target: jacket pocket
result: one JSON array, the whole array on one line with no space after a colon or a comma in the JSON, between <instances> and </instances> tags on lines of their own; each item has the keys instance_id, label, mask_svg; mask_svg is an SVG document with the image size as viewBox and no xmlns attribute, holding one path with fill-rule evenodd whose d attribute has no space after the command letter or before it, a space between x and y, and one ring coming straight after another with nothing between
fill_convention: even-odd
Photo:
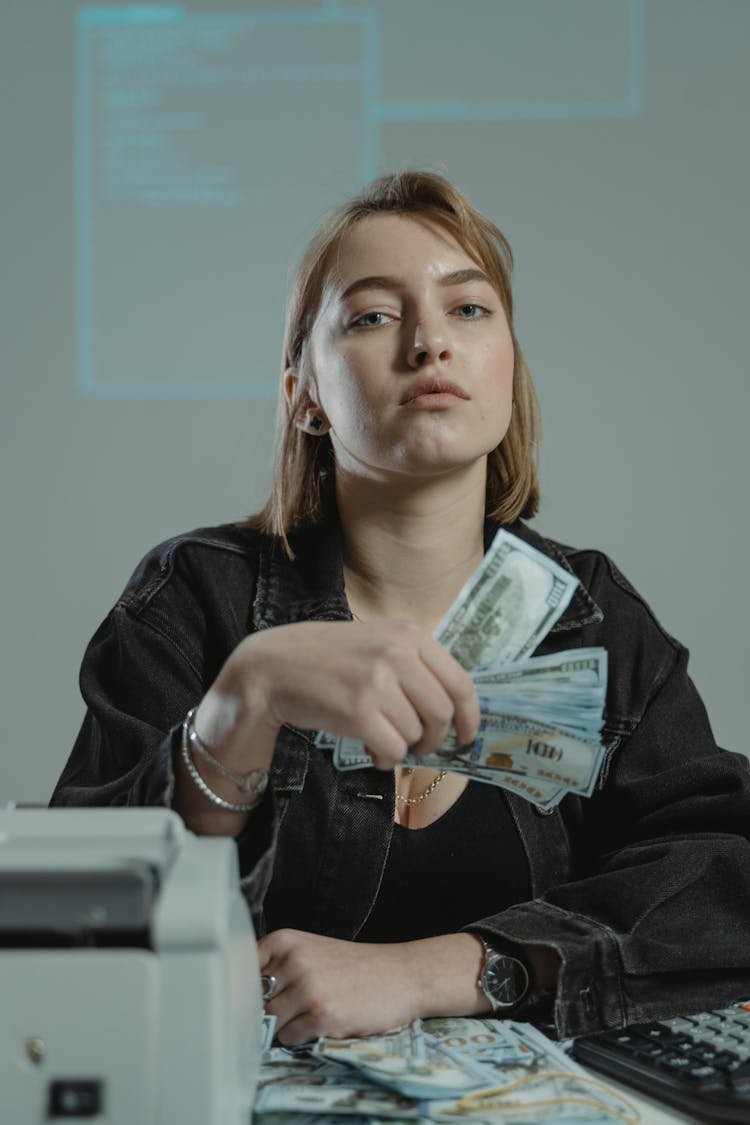
<instances>
[{"instance_id":1,"label":"jacket pocket","mask_svg":"<svg viewBox=\"0 0 750 1125\"><path fill-rule=\"evenodd\" d=\"M603 757L594 791L603 789L606 783L612 763L617 752L622 744L632 732L636 725L635 721L614 717L608 717L600 735L600 740L604 748Z\"/></svg>"}]
</instances>

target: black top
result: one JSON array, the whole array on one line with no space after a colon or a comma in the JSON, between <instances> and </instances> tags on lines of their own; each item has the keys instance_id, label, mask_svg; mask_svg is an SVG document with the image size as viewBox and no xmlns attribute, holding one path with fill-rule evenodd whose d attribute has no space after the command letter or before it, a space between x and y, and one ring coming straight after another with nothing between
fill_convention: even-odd
<instances>
[{"instance_id":1,"label":"black top","mask_svg":"<svg viewBox=\"0 0 750 1125\"><path fill-rule=\"evenodd\" d=\"M406 941L457 932L471 923L532 897L527 858L503 793L492 785L471 781L455 803L437 820L420 830L395 825L382 882L371 913L356 938L361 941L384 942Z\"/></svg>"}]
</instances>

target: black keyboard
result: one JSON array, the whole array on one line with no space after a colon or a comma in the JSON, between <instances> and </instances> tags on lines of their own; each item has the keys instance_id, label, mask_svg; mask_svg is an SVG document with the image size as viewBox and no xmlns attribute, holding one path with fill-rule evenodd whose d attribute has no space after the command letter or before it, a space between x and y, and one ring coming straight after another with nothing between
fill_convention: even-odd
<instances>
[{"instance_id":1,"label":"black keyboard","mask_svg":"<svg viewBox=\"0 0 750 1125\"><path fill-rule=\"evenodd\" d=\"M695 1116L704 1125L725 1122L750 1122L750 1006L750 1002L718 1010L656 1022L635 1025L619 1030L599 1033L576 1040L572 1046L572 1054L581 1063Z\"/></svg>"}]
</instances>

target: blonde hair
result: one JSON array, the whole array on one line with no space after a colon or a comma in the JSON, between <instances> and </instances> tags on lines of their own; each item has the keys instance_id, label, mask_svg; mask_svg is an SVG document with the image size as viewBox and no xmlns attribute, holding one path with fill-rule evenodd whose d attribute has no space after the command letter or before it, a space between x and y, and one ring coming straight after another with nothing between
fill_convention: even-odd
<instances>
[{"instance_id":1,"label":"blonde hair","mask_svg":"<svg viewBox=\"0 0 750 1125\"><path fill-rule=\"evenodd\" d=\"M276 460L272 492L263 509L244 524L280 538L288 555L294 557L287 538L292 532L324 521L333 503L334 458L330 437L307 434L297 426L311 403L307 390L312 376L308 353L310 332L319 311L325 286L344 237L355 223L377 214L414 214L442 226L480 263L498 293L510 327L514 346L513 403L510 425L500 444L488 456L486 516L504 525L536 514L539 502L538 463L540 420L537 396L514 331L512 294L510 281L513 259L510 246L499 228L473 206L454 185L438 174L418 171L406 171L382 176L330 215L311 240L297 270L288 301L281 378L290 367L297 371L297 386L291 407L281 387L277 419Z\"/></svg>"}]
</instances>

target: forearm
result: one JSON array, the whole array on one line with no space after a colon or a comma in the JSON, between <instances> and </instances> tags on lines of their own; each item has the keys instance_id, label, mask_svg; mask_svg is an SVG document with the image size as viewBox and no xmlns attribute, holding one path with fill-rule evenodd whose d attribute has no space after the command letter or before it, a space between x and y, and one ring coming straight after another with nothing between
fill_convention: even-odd
<instances>
[{"instance_id":1,"label":"forearm","mask_svg":"<svg viewBox=\"0 0 750 1125\"><path fill-rule=\"evenodd\" d=\"M277 1035L285 1046L306 1042L321 1036L340 1038L383 1034L416 1018L486 1016L491 1007L478 983L485 962L484 948L479 936L467 932L402 943L371 944L354 942L291 929L281 929L265 935L257 945L261 971L275 977L274 993L265 1006L277 1019ZM551 966L533 952L529 962L534 977L539 966L540 982L551 980Z\"/></svg>"},{"instance_id":2,"label":"forearm","mask_svg":"<svg viewBox=\"0 0 750 1125\"><path fill-rule=\"evenodd\" d=\"M485 1014L489 1009L489 1003L477 983L481 974L484 958L483 944L475 934L458 933L404 943L402 947L413 992L414 1015L425 1018L444 1016L468 1016Z\"/></svg>"},{"instance_id":3,"label":"forearm","mask_svg":"<svg viewBox=\"0 0 750 1125\"><path fill-rule=\"evenodd\" d=\"M403 948L412 965L410 976L414 984L416 1014L424 1018L443 1016L475 1016L491 1014L490 1004L478 983L484 966L484 946L477 934L466 932L406 943ZM523 956L529 967L531 988L534 992L554 990L556 984L560 962L557 954L550 947L530 945L523 948Z\"/></svg>"}]
</instances>

